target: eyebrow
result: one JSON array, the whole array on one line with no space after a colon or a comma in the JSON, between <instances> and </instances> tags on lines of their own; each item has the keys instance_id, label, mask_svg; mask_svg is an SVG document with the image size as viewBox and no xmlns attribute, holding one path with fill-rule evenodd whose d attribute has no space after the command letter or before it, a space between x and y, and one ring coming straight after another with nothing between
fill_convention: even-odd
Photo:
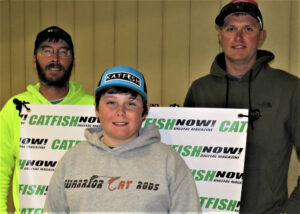
<instances>
[{"instance_id":1,"label":"eyebrow","mask_svg":"<svg viewBox=\"0 0 300 214\"><path fill-rule=\"evenodd\" d=\"M54 48L52 46L48 45L41 45L40 48ZM68 46L63 46L56 49L66 48L64 49L70 49L70 47Z\"/></svg>"},{"instance_id":2,"label":"eyebrow","mask_svg":"<svg viewBox=\"0 0 300 214\"><path fill-rule=\"evenodd\" d=\"M138 96L135 97L133 96L129 93L106 93L101 96L104 98L113 98L118 99L113 95L120 94L129 95L129 99L133 100L137 100L137 98Z\"/></svg>"},{"instance_id":3,"label":"eyebrow","mask_svg":"<svg viewBox=\"0 0 300 214\"><path fill-rule=\"evenodd\" d=\"M105 93L101 96L105 98L111 98L109 97L115 98L114 94L111 94Z\"/></svg>"},{"instance_id":4,"label":"eyebrow","mask_svg":"<svg viewBox=\"0 0 300 214\"><path fill-rule=\"evenodd\" d=\"M52 48L51 46L47 45L41 45L40 48L49 48L47 47Z\"/></svg>"},{"instance_id":5,"label":"eyebrow","mask_svg":"<svg viewBox=\"0 0 300 214\"><path fill-rule=\"evenodd\" d=\"M250 27L248 26L252 27L255 27L260 28L260 27L253 23L249 23L251 24L241 25L244 27ZM221 27L224 27L222 28L230 26L235 27L238 25L228 23L228 24L223 23L225 24Z\"/></svg>"}]
</instances>

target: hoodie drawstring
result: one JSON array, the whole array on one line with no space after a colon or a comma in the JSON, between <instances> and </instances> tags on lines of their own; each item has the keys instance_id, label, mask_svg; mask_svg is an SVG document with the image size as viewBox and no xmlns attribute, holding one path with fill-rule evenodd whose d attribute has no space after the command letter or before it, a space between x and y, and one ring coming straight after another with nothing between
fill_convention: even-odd
<instances>
[{"instance_id":1,"label":"hoodie drawstring","mask_svg":"<svg viewBox=\"0 0 300 214\"><path fill-rule=\"evenodd\" d=\"M229 92L229 79L227 73L225 77L226 77L227 88L226 86L226 101L225 108L228 108Z\"/></svg>"},{"instance_id":2,"label":"hoodie drawstring","mask_svg":"<svg viewBox=\"0 0 300 214\"><path fill-rule=\"evenodd\" d=\"M252 119L251 114L252 110L251 97L251 84L252 74L252 70L251 68L248 82L248 92L249 108L249 112L248 114L250 126L251 126L252 130L254 130L253 120Z\"/></svg>"},{"instance_id":3,"label":"hoodie drawstring","mask_svg":"<svg viewBox=\"0 0 300 214\"><path fill-rule=\"evenodd\" d=\"M254 127L253 122L260 118L261 117L260 110L258 109L252 109L252 105L251 100L252 100L251 95L251 86L252 72L253 74L252 68L250 71L248 83L248 100L249 110L248 115L239 114L238 116L241 117L247 117L249 118L249 122L252 129L253 131L254 129ZM225 77L226 79L226 85L227 83L226 90L226 101L225 108L228 108L229 92L229 84L230 84L228 75L227 73Z\"/></svg>"},{"instance_id":4,"label":"hoodie drawstring","mask_svg":"<svg viewBox=\"0 0 300 214\"><path fill-rule=\"evenodd\" d=\"M252 130L254 130L254 127L253 122L257 120L261 117L261 114L259 109L252 109L251 98L251 84L252 74L252 70L251 68L249 79L249 90L248 88L249 92L249 120Z\"/></svg>"}]
</instances>

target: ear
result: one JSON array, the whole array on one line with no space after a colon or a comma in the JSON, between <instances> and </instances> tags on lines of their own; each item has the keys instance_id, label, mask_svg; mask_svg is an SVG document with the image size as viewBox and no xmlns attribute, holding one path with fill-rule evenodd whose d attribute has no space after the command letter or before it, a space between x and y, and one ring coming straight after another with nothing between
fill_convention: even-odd
<instances>
[{"instance_id":1,"label":"ear","mask_svg":"<svg viewBox=\"0 0 300 214\"><path fill-rule=\"evenodd\" d=\"M259 36L259 41L258 42L260 46L264 41L266 38L267 34L266 30L261 30Z\"/></svg>"},{"instance_id":2,"label":"ear","mask_svg":"<svg viewBox=\"0 0 300 214\"><path fill-rule=\"evenodd\" d=\"M220 44L222 40L222 31L219 27L218 30L218 37Z\"/></svg>"},{"instance_id":3,"label":"ear","mask_svg":"<svg viewBox=\"0 0 300 214\"><path fill-rule=\"evenodd\" d=\"M147 103L147 105L148 113L142 117L142 120L146 120L144 119L148 116L150 109L150 103Z\"/></svg>"},{"instance_id":4,"label":"ear","mask_svg":"<svg viewBox=\"0 0 300 214\"><path fill-rule=\"evenodd\" d=\"M96 117L100 119L99 116L99 112L96 108L95 106L95 113Z\"/></svg>"},{"instance_id":5,"label":"ear","mask_svg":"<svg viewBox=\"0 0 300 214\"><path fill-rule=\"evenodd\" d=\"M36 66L37 56L35 55L33 55L32 59L34 67L36 68Z\"/></svg>"}]
</instances>

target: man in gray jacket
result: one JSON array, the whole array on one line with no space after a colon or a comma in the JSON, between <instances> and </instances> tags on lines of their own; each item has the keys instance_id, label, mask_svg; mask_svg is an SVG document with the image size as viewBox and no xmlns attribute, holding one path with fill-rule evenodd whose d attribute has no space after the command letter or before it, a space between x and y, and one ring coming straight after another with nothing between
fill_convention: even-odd
<instances>
[{"instance_id":1,"label":"man in gray jacket","mask_svg":"<svg viewBox=\"0 0 300 214\"><path fill-rule=\"evenodd\" d=\"M258 49L266 37L266 32L263 27L263 19L257 3L252 0L234 0L223 7L214 23L219 27L218 32L219 39L223 52L217 55L212 65L210 74L193 82L186 96L184 106L189 107L243 108L249 109L249 122L245 164L240 212L245 213L289 213L299 213L300 207L300 181L289 198L287 190L287 178L290 159L293 146L295 146L300 158L300 89L299 78L281 70L271 68L268 64L275 56L270 52Z\"/></svg>"}]
</instances>

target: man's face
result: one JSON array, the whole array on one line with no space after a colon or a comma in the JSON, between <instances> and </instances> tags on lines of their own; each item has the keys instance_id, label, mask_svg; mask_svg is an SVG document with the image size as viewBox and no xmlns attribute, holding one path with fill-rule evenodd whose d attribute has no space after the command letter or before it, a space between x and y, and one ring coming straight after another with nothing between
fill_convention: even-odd
<instances>
[{"instance_id":1,"label":"man's face","mask_svg":"<svg viewBox=\"0 0 300 214\"><path fill-rule=\"evenodd\" d=\"M42 43L37 51L36 55L33 56L33 63L37 69L39 78L42 84L44 84L48 86L61 87L65 86L69 79L70 78L73 65L73 59L72 54L68 55L66 51L70 51L69 45L65 41L60 39L58 42L53 42L45 41Z\"/></svg>"},{"instance_id":2,"label":"man's face","mask_svg":"<svg viewBox=\"0 0 300 214\"><path fill-rule=\"evenodd\" d=\"M256 59L256 55L258 47L262 44L266 36L266 32L264 30L260 30L260 26L256 19L248 14L246 15L241 14L239 15L230 15L225 18L223 27L219 31L219 40L225 54L226 60L232 63L245 64L254 63Z\"/></svg>"},{"instance_id":3,"label":"man's face","mask_svg":"<svg viewBox=\"0 0 300 214\"><path fill-rule=\"evenodd\" d=\"M96 116L100 119L103 132L103 142L110 146L119 146L124 144L132 140L138 136L138 133L144 118L142 115L143 111L143 103L142 99L140 95L133 97L129 94L112 94L106 93L101 96L99 103L98 111L96 108Z\"/></svg>"}]
</instances>

